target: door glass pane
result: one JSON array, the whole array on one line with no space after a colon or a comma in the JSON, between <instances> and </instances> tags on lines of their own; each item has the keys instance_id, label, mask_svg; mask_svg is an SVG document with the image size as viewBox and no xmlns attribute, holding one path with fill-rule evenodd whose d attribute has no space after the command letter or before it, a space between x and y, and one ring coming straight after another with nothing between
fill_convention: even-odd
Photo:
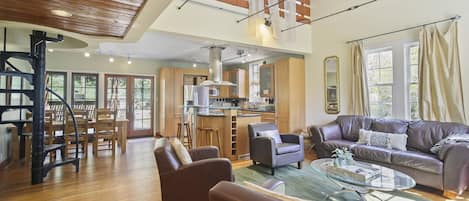
<instances>
[{"instance_id":1,"label":"door glass pane","mask_svg":"<svg viewBox=\"0 0 469 201\"><path fill-rule=\"evenodd\" d=\"M148 78L134 78L134 88L133 92L134 102L133 100L134 121L133 125L135 130L144 130L151 129L152 125L152 79Z\"/></svg>"},{"instance_id":2,"label":"door glass pane","mask_svg":"<svg viewBox=\"0 0 469 201\"><path fill-rule=\"evenodd\" d=\"M72 73L72 106L76 109L83 109L88 111L88 117L95 117L94 113L96 106L97 108L98 100L97 92L98 86L98 74L92 74Z\"/></svg>"},{"instance_id":3,"label":"door glass pane","mask_svg":"<svg viewBox=\"0 0 469 201\"><path fill-rule=\"evenodd\" d=\"M107 83L107 95L106 99L107 105L106 103L107 108L114 109L118 110L117 111L117 119L128 119L127 116L127 78L125 77L109 76L106 81Z\"/></svg>"}]
</instances>

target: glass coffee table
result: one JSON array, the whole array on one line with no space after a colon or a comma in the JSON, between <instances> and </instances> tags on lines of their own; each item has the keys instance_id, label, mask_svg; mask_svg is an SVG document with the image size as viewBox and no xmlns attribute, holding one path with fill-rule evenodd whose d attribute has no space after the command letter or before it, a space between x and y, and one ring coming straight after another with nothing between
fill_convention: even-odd
<instances>
[{"instance_id":1,"label":"glass coffee table","mask_svg":"<svg viewBox=\"0 0 469 201\"><path fill-rule=\"evenodd\" d=\"M359 195L361 199L359 200L366 200L364 196L370 192L374 190L381 191L387 191L404 190L413 188L416 184L415 180L411 177L401 172L385 167L378 165L362 162L354 161L358 163L363 166L369 166L373 168L379 169L379 174L371 179L365 182L342 177L331 172L327 170L328 167L334 165L334 159L331 158L327 159L320 159L316 160L311 163L311 167L315 170L321 173L326 175L332 182L340 186L342 190L332 193L326 196L324 200L327 200L332 197L344 193L349 192L353 192ZM380 198L373 195L374 194L368 194L380 200Z\"/></svg>"}]
</instances>

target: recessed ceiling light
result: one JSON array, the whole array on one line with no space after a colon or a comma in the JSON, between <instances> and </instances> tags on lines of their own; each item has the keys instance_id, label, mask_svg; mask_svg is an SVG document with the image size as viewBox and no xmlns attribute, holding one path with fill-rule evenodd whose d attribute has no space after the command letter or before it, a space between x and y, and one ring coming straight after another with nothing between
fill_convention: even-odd
<instances>
[{"instance_id":1,"label":"recessed ceiling light","mask_svg":"<svg viewBox=\"0 0 469 201\"><path fill-rule=\"evenodd\" d=\"M195 69L197 66L197 64L194 63L193 66Z\"/></svg>"},{"instance_id":2,"label":"recessed ceiling light","mask_svg":"<svg viewBox=\"0 0 469 201\"><path fill-rule=\"evenodd\" d=\"M90 57L90 53L89 52L85 52L84 55L85 57L89 58Z\"/></svg>"},{"instance_id":3,"label":"recessed ceiling light","mask_svg":"<svg viewBox=\"0 0 469 201\"><path fill-rule=\"evenodd\" d=\"M247 56L250 57L252 55L248 53Z\"/></svg>"},{"instance_id":4,"label":"recessed ceiling light","mask_svg":"<svg viewBox=\"0 0 469 201\"><path fill-rule=\"evenodd\" d=\"M112 57L110 57L109 60L110 63L113 63L114 62L114 58Z\"/></svg>"},{"instance_id":5,"label":"recessed ceiling light","mask_svg":"<svg viewBox=\"0 0 469 201\"><path fill-rule=\"evenodd\" d=\"M51 13L57 16L64 17L71 17L72 15L73 14L69 12L64 10L51 10Z\"/></svg>"},{"instance_id":6,"label":"recessed ceiling light","mask_svg":"<svg viewBox=\"0 0 469 201\"><path fill-rule=\"evenodd\" d=\"M52 53L53 51L54 53L54 49L49 48L48 51Z\"/></svg>"},{"instance_id":7,"label":"recessed ceiling light","mask_svg":"<svg viewBox=\"0 0 469 201\"><path fill-rule=\"evenodd\" d=\"M128 57L127 65L128 63L129 65L132 64L132 61L130 57Z\"/></svg>"}]
</instances>

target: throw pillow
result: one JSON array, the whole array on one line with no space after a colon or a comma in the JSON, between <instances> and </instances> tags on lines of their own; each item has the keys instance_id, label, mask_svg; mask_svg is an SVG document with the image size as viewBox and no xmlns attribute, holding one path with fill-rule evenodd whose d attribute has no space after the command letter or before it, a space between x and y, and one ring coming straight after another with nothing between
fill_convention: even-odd
<instances>
[{"instance_id":1,"label":"throw pillow","mask_svg":"<svg viewBox=\"0 0 469 201\"><path fill-rule=\"evenodd\" d=\"M188 151L180 141L176 138L172 138L171 140L170 138L170 143L180 162L184 165L186 165L192 163L192 160L190 155Z\"/></svg>"},{"instance_id":2,"label":"throw pillow","mask_svg":"<svg viewBox=\"0 0 469 201\"><path fill-rule=\"evenodd\" d=\"M392 148L395 149L402 151L407 151L406 145L407 147L407 141L408 135L406 134L388 134L388 136L390 139L390 143Z\"/></svg>"},{"instance_id":3,"label":"throw pillow","mask_svg":"<svg viewBox=\"0 0 469 201\"><path fill-rule=\"evenodd\" d=\"M244 185L250 189L266 196L272 197L278 199L282 201L306 201L306 200L282 194L277 192L271 191L267 189L252 183L248 182L244 182Z\"/></svg>"},{"instance_id":4,"label":"throw pillow","mask_svg":"<svg viewBox=\"0 0 469 201\"><path fill-rule=\"evenodd\" d=\"M279 134L279 131L277 130L268 130L264 131L261 131L257 132L257 135L260 137L269 137L273 139L276 144L281 144L282 142L281 138Z\"/></svg>"},{"instance_id":5,"label":"throw pillow","mask_svg":"<svg viewBox=\"0 0 469 201\"><path fill-rule=\"evenodd\" d=\"M373 142L370 144L377 143L375 144L380 144L382 147L385 147L389 149L394 149L402 151L406 151L407 141L408 135L406 134L386 133L374 131L373 130L371 136L375 135L378 135L380 139L375 139L377 140ZM383 146L382 145L385 137L387 142L386 146ZM373 137L370 137L370 138L371 139Z\"/></svg>"},{"instance_id":6,"label":"throw pillow","mask_svg":"<svg viewBox=\"0 0 469 201\"><path fill-rule=\"evenodd\" d=\"M469 143L469 134L453 134L443 139L434 145L432 147L430 150L432 153L438 154L443 146L449 144L454 144L458 143L465 142Z\"/></svg>"},{"instance_id":7,"label":"throw pillow","mask_svg":"<svg viewBox=\"0 0 469 201\"><path fill-rule=\"evenodd\" d=\"M355 143L358 144L368 144L368 143L370 139L370 135L372 131L367 130L363 129L360 129L359 132L359 138L357 142Z\"/></svg>"},{"instance_id":8,"label":"throw pillow","mask_svg":"<svg viewBox=\"0 0 469 201\"><path fill-rule=\"evenodd\" d=\"M408 135L406 134L385 133L381 132L360 129L359 134L359 140L355 143L359 144L363 144L371 146L375 146L382 147L390 149L394 149L404 151L408 150L406 148Z\"/></svg>"},{"instance_id":9,"label":"throw pillow","mask_svg":"<svg viewBox=\"0 0 469 201\"><path fill-rule=\"evenodd\" d=\"M370 136L369 137L369 141L367 145L379 147L382 147L386 148L391 149L391 146L390 139L386 133L375 132L371 132Z\"/></svg>"}]
</instances>

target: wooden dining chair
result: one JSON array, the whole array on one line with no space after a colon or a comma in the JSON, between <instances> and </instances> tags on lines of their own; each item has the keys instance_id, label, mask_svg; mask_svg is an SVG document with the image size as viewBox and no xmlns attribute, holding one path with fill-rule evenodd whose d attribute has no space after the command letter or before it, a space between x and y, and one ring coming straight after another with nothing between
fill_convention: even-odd
<instances>
[{"instance_id":1,"label":"wooden dining chair","mask_svg":"<svg viewBox=\"0 0 469 201\"><path fill-rule=\"evenodd\" d=\"M47 110L45 111L44 124L44 144L46 145L50 145L54 143L54 139L52 123L53 111ZM23 130L23 134L25 138L25 162L29 163L31 157L32 133L32 124L25 124ZM28 111L25 115L26 119L32 119L32 113ZM51 162L54 158L55 160L56 153L51 152L50 154L50 158Z\"/></svg>"},{"instance_id":2,"label":"wooden dining chair","mask_svg":"<svg viewBox=\"0 0 469 201\"><path fill-rule=\"evenodd\" d=\"M83 155L86 159L87 155L88 149L88 116L86 110L74 110L73 113L74 113L77 125L78 141L76 140L73 119L70 113L66 111L65 120L64 139L66 147L64 156L69 156L67 155L76 152L70 152L70 150L75 150L76 143L80 144Z\"/></svg>"},{"instance_id":3,"label":"wooden dining chair","mask_svg":"<svg viewBox=\"0 0 469 201\"><path fill-rule=\"evenodd\" d=\"M112 156L115 157L116 149L117 134L116 129L116 112L109 109L100 108L96 110L95 136L95 139L93 143L93 153L96 157L98 155L98 151L111 150L112 152ZM107 146L108 148L104 149L99 149L100 146ZM111 143L111 148L109 148L109 143Z\"/></svg>"}]
</instances>

